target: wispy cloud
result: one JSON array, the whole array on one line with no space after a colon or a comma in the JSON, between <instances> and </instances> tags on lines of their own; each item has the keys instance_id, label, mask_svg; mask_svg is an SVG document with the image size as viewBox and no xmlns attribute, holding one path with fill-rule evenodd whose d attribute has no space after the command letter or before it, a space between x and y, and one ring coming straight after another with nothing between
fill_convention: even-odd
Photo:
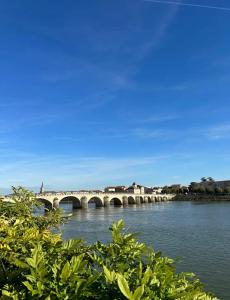
<instances>
[{"instance_id":1,"label":"wispy cloud","mask_svg":"<svg viewBox=\"0 0 230 300\"><path fill-rule=\"evenodd\" d=\"M6 120L4 119L0 120L0 134L4 134L20 130L24 128L27 128L41 126L45 126L49 124L51 124L55 122L61 118L63 118L64 114L62 113L44 113L39 115L33 116L22 116L19 118L15 118Z\"/></svg>"},{"instance_id":2,"label":"wispy cloud","mask_svg":"<svg viewBox=\"0 0 230 300\"><path fill-rule=\"evenodd\" d=\"M169 121L177 120L181 117L175 114L162 114L164 115L157 114L159 115L153 115L149 117L143 118L144 119L139 118L135 121L138 123L159 123Z\"/></svg>"},{"instance_id":3,"label":"wispy cloud","mask_svg":"<svg viewBox=\"0 0 230 300\"><path fill-rule=\"evenodd\" d=\"M228 124L220 124L215 126L211 126L211 127L207 129L205 133L208 138L210 139L217 140L221 139L230 138L230 124L226 123Z\"/></svg>"},{"instance_id":4,"label":"wispy cloud","mask_svg":"<svg viewBox=\"0 0 230 300\"><path fill-rule=\"evenodd\" d=\"M138 50L137 58L141 60L143 59L151 52L156 48L159 47L159 46L166 34L168 29L177 14L178 8L175 6L166 11L168 12L161 18L161 22L156 27L155 31L151 31L151 38L142 44Z\"/></svg>"},{"instance_id":5,"label":"wispy cloud","mask_svg":"<svg viewBox=\"0 0 230 300\"><path fill-rule=\"evenodd\" d=\"M137 128L133 130L133 136L137 138L144 139L161 139L170 138L171 134L172 133L167 130L161 129L153 129L141 128Z\"/></svg>"},{"instance_id":6,"label":"wispy cloud","mask_svg":"<svg viewBox=\"0 0 230 300\"><path fill-rule=\"evenodd\" d=\"M7 187L13 185L25 185L29 182L31 186L39 184L43 180L49 185L57 189L71 187L76 189L80 187L93 187L102 186L111 182L123 181L128 182L133 179L136 172L148 172L148 169L158 161L164 159L169 156L157 155L156 156L146 157L113 158L99 157L81 157L77 159L62 156L42 157L35 157L28 159L22 159L15 162L9 163L1 161L0 177L1 185Z\"/></svg>"},{"instance_id":7,"label":"wispy cloud","mask_svg":"<svg viewBox=\"0 0 230 300\"><path fill-rule=\"evenodd\" d=\"M41 105L44 104L44 100L37 98L28 99L16 98L0 97L0 112L5 109L9 109L29 107L36 107Z\"/></svg>"},{"instance_id":8,"label":"wispy cloud","mask_svg":"<svg viewBox=\"0 0 230 300\"><path fill-rule=\"evenodd\" d=\"M73 22L76 26L73 33L73 25L64 24L64 28L53 29L50 31L51 28L43 29L44 33L49 32L51 37L55 37L62 43L60 36L66 35L70 37L71 33L77 36L81 33L82 45L88 48L87 55L82 54L77 59L75 55L68 54L64 56L56 53L43 54L43 55L50 56L55 68L45 72L41 75L43 80L56 83L60 81L72 80L77 82L84 77L88 83L88 87L96 83L99 88L105 87L110 88L126 89L133 88L138 84L135 81L135 76L139 71L142 60L159 47L165 36L170 25L174 19L178 10L178 7L170 7L162 13L154 26L150 27L145 26L142 22L137 22L137 20L142 18L143 3L139 2L137 11L133 10L131 4L128 15L124 15L127 20L117 28L110 26L103 28L99 26L96 31L95 24L89 22L79 31L75 21ZM97 59L89 60L89 54ZM134 24L129 24L131 19L135 19Z\"/></svg>"},{"instance_id":9,"label":"wispy cloud","mask_svg":"<svg viewBox=\"0 0 230 300\"><path fill-rule=\"evenodd\" d=\"M146 2L150 2L160 4L165 4L179 6L183 6L192 7L201 8L212 9L217 10L226 11L230 12L230 7L215 6L209 5L199 4L191 3L187 3L175 1L159 0L143 0Z\"/></svg>"}]
</instances>

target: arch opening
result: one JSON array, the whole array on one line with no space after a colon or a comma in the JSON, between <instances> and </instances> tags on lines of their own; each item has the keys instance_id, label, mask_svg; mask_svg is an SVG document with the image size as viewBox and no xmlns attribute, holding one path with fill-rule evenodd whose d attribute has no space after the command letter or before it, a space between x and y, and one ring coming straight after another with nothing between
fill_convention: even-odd
<instances>
[{"instance_id":1,"label":"arch opening","mask_svg":"<svg viewBox=\"0 0 230 300\"><path fill-rule=\"evenodd\" d=\"M144 200L144 199L141 195L140 197L140 203L145 203Z\"/></svg>"},{"instance_id":2,"label":"arch opening","mask_svg":"<svg viewBox=\"0 0 230 300\"><path fill-rule=\"evenodd\" d=\"M69 210L78 209L82 207L81 202L77 197L71 196L67 196L63 198L62 198L59 203L59 207L63 209L65 210L63 211Z\"/></svg>"},{"instance_id":3,"label":"arch opening","mask_svg":"<svg viewBox=\"0 0 230 300\"><path fill-rule=\"evenodd\" d=\"M103 207L103 203L101 199L102 198L96 197L92 197L88 202L88 207L91 208L96 208Z\"/></svg>"},{"instance_id":4,"label":"arch opening","mask_svg":"<svg viewBox=\"0 0 230 300\"><path fill-rule=\"evenodd\" d=\"M114 197L116 198L112 198L110 201L110 204L116 206L121 206L123 204L121 199Z\"/></svg>"},{"instance_id":5,"label":"arch opening","mask_svg":"<svg viewBox=\"0 0 230 300\"><path fill-rule=\"evenodd\" d=\"M42 198L37 198L36 200L42 204L40 208L35 208L35 213L38 214L42 212L43 211L53 210L52 209L53 207L51 202L49 200Z\"/></svg>"},{"instance_id":6,"label":"arch opening","mask_svg":"<svg viewBox=\"0 0 230 300\"><path fill-rule=\"evenodd\" d=\"M149 195L148 199L148 203L149 203L153 202L151 201L151 197Z\"/></svg>"},{"instance_id":7,"label":"arch opening","mask_svg":"<svg viewBox=\"0 0 230 300\"><path fill-rule=\"evenodd\" d=\"M128 198L128 204L132 204L131 205L136 203L134 197L130 196Z\"/></svg>"}]
</instances>

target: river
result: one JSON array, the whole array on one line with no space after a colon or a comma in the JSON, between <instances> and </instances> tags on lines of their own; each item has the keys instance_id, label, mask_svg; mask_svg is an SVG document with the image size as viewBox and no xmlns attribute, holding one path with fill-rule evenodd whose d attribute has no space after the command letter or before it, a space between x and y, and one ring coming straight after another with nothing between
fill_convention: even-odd
<instances>
[{"instance_id":1,"label":"river","mask_svg":"<svg viewBox=\"0 0 230 300\"><path fill-rule=\"evenodd\" d=\"M86 210L80 209L74 211L73 216L62 228L64 238L82 238L89 243L98 240L105 242L110 241L110 233L108 229L111 223L120 219L124 219L129 232L139 232L139 239L154 247L155 250L161 250L163 254L179 260L177 264L177 271L195 272L208 290L213 292L220 299L226 300L230 298L230 287L229 283L230 275L230 203L226 202L165 202L163 203L151 203L138 206L99 208L90 207ZM67 205L63 204L66 211L70 208Z\"/></svg>"}]
</instances>

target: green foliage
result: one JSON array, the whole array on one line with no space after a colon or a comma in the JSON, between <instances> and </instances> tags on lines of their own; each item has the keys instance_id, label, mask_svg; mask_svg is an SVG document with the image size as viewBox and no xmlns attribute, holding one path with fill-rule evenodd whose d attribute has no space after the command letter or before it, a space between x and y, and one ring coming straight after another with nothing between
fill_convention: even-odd
<instances>
[{"instance_id":1,"label":"green foliage","mask_svg":"<svg viewBox=\"0 0 230 300\"><path fill-rule=\"evenodd\" d=\"M206 182L207 181L206 177L202 177L201 180L201 182Z\"/></svg>"},{"instance_id":2,"label":"green foliage","mask_svg":"<svg viewBox=\"0 0 230 300\"><path fill-rule=\"evenodd\" d=\"M206 192L206 188L203 186L199 186L198 189L198 193L205 193Z\"/></svg>"},{"instance_id":3,"label":"green foliage","mask_svg":"<svg viewBox=\"0 0 230 300\"><path fill-rule=\"evenodd\" d=\"M229 194L230 194L230 187L225 187L224 189L224 193Z\"/></svg>"},{"instance_id":4,"label":"green foliage","mask_svg":"<svg viewBox=\"0 0 230 300\"><path fill-rule=\"evenodd\" d=\"M206 193L210 194L214 194L215 192L215 190L213 186L207 186L205 189Z\"/></svg>"},{"instance_id":5,"label":"green foliage","mask_svg":"<svg viewBox=\"0 0 230 300\"><path fill-rule=\"evenodd\" d=\"M219 194L223 193L223 189L219 187L215 187L215 193Z\"/></svg>"},{"instance_id":6,"label":"green foliage","mask_svg":"<svg viewBox=\"0 0 230 300\"><path fill-rule=\"evenodd\" d=\"M162 256L160 252L156 252L137 240L135 234L124 232L124 221L121 220L111 226L112 239L110 243L106 244L99 242L89 246L80 240L63 241L60 234L55 234L50 231L50 227L57 226L62 221L59 212L51 212L45 216L34 216L32 212L34 206L38 205L33 194L21 188L16 188L14 194L15 204L9 205L0 201L0 300L12 299L16 300L27 299L43 300L70 299L114 299L147 300L156 299L207 300L216 299L211 294L204 292L202 285L193 274L181 273L176 273L173 260Z\"/></svg>"}]
</instances>

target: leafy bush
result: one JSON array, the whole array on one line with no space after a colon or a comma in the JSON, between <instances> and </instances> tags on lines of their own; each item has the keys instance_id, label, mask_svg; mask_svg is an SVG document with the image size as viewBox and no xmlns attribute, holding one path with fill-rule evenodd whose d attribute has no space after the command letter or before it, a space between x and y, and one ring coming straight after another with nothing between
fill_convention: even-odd
<instances>
[{"instance_id":1,"label":"leafy bush","mask_svg":"<svg viewBox=\"0 0 230 300\"><path fill-rule=\"evenodd\" d=\"M53 211L44 216L33 216L33 207L38 205L33 194L21 188L15 188L13 197L15 204L10 205L0 201L0 300L40 299L44 300L63 299L125 299L136 300L143 299L147 300L154 299L208 300L215 299L211 294L204 292L203 287L195 275L186 273L176 273L173 260L162 256L160 252L155 252L144 244L137 241L135 234L124 232L124 222L121 220L111 226L112 240L107 245L100 242L87 246L82 240L73 240L63 241L60 234L54 234L50 229L62 222L59 211Z\"/></svg>"}]
</instances>

